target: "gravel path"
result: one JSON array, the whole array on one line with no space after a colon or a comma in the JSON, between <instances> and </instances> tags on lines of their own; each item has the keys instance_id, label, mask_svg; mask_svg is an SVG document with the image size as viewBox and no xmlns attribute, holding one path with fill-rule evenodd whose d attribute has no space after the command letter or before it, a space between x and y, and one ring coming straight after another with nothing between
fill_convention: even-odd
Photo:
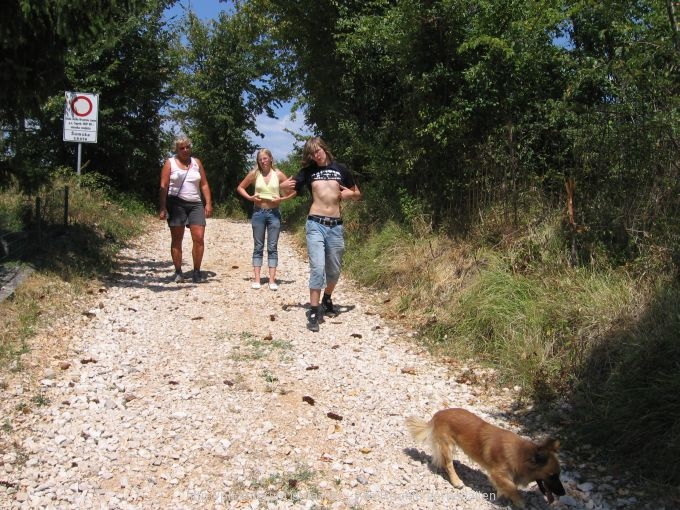
<instances>
[{"instance_id":1,"label":"gravel path","mask_svg":"<svg viewBox=\"0 0 680 510\"><path fill-rule=\"evenodd\" d=\"M428 453L410 439L402 422L410 413L425 418L444 407L463 406L504 427L517 430L517 422L500 404L512 401L512 390L499 390L496 398L480 385L493 374L456 362L436 362L410 340L411 333L386 322L379 313L384 297L361 289L344 277L333 296L341 312L337 318L327 318L318 334L306 331L304 313L308 304L306 257L294 249L290 234L283 232L280 243L279 291L250 289L251 232L249 223L211 219L207 226L203 284L170 283L169 235L163 222L153 223L146 234L121 254L119 272L100 289L98 306L54 325L37 339L61 345L39 370L34 388L23 373L5 381L1 390L4 427L0 455L0 508L331 508L488 509L509 505L505 500L497 501L485 476L469 461L459 468L467 487L455 491L443 474L430 469ZM625 508L625 502L611 503L612 485L583 482L574 467L565 462L563 479L568 493L551 508ZM534 484L523 492L531 508L550 509ZM185 262L190 244L185 238ZM32 395L30 410L24 405Z\"/></svg>"}]
</instances>

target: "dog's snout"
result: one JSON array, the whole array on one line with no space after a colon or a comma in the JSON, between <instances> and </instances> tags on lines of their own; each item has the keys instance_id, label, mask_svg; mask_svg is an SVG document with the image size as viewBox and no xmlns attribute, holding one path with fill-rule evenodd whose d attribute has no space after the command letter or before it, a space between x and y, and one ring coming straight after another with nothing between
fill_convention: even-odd
<instances>
[{"instance_id":1,"label":"dog's snout","mask_svg":"<svg viewBox=\"0 0 680 510\"><path fill-rule=\"evenodd\" d=\"M551 475L545 482L545 483L551 492L559 496L562 496L566 494L565 490L560 480L559 475Z\"/></svg>"}]
</instances>

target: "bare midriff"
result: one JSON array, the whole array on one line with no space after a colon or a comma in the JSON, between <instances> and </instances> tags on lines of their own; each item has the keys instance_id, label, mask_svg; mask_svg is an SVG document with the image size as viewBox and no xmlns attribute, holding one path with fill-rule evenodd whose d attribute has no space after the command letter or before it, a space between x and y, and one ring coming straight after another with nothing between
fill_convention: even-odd
<instances>
[{"instance_id":1,"label":"bare midriff","mask_svg":"<svg viewBox=\"0 0 680 510\"><path fill-rule=\"evenodd\" d=\"M313 198L313 202L310 208L309 214L337 218L341 218L341 214L340 201L341 203L340 185L337 181L327 180L320 180L311 183L311 190Z\"/></svg>"}]
</instances>

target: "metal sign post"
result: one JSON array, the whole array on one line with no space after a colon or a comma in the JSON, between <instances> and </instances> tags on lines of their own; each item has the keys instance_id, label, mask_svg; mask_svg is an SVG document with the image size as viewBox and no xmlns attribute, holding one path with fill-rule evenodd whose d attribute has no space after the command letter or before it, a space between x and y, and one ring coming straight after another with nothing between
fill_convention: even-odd
<instances>
[{"instance_id":1,"label":"metal sign post","mask_svg":"<svg viewBox=\"0 0 680 510\"><path fill-rule=\"evenodd\" d=\"M81 162L82 160L82 143L78 143L77 154L77 174L79 177L82 166Z\"/></svg>"},{"instance_id":2,"label":"metal sign post","mask_svg":"<svg viewBox=\"0 0 680 510\"><path fill-rule=\"evenodd\" d=\"M69 142L78 142L77 167L77 175L80 175L82 151L82 143L97 143L98 121L98 102L99 98L98 94L71 92L66 91L65 96L64 127L63 140Z\"/></svg>"}]
</instances>

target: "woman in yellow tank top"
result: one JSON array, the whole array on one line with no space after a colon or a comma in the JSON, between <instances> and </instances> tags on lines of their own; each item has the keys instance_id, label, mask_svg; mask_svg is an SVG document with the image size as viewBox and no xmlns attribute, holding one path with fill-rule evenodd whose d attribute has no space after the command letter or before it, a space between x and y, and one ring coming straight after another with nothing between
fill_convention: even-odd
<instances>
[{"instance_id":1,"label":"woman in yellow tank top","mask_svg":"<svg viewBox=\"0 0 680 510\"><path fill-rule=\"evenodd\" d=\"M254 207L251 222L253 232L254 246L252 260L254 274L253 289L261 289L261 269L263 258L265 235L267 240L267 253L269 276L269 290L277 290L276 273L278 262L278 239L280 231L281 219L279 205L282 200L292 198L296 195L294 191L286 196L282 196L279 187L279 183L287 179L285 174L273 166L273 159L271 151L267 149L260 149L256 156L257 165L246 175L237 188L237 192L246 199L254 203ZM254 184L254 191L252 195L246 189Z\"/></svg>"}]
</instances>

